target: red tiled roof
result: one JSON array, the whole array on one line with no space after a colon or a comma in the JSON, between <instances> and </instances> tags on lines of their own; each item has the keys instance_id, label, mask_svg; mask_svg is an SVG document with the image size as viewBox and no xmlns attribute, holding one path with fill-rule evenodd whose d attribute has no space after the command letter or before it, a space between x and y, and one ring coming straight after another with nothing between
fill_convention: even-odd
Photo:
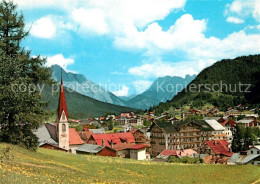
<instances>
[{"instance_id":1,"label":"red tiled roof","mask_svg":"<svg viewBox=\"0 0 260 184\"><path fill-rule=\"evenodd\" d=\"M90 137L93 133L93 131L84 131L81 133L85 134L87 139L91 138Z\"/></svg>"},{"instance_id":2,"label":"red tiled roof","mask_svg":"<svg viewBox=\"0 0 260 184\"><path fill-rule=\"evenodd\" d=\"M88 128L83 128L84 131L88 131Z\"/></svg>"},{"instance_id":3,"label":"red tiled roof","mask_svg":"<svg viewBox=\"0 0 260 184\"><path fill-rule=\"evenodd\" d=\"M117 151L129 149L134 150L141 150L145 148L146 148L146 146L141 144L137 144L125 143L121 143L113 145L113 149Z\"/></svg>"},{"instance_id":4,"label":"red tiled roof","mask_svg":"<svg viewBox=\"0 0 260 184\"><path fill-rule=\"evenodd\" d=\"M128 149L137 150L138 150L146 148L146 145L140 144L136 144L132 146Z\"/></svg>"},{"instance_id":5,"label":"red tiled roof","mask_svg":"<svg viewBox=\"0 0 260 184\"><path fill-rule=\"evenodd\" d=\"M226 120L222 117L216 121L220 122L218 123L222 123Z\"/></svg>"},{"instance_id":6,"label":"red tiled roof","mask_svg":"<svg viewBox=\"0 0 260 184\"><path fill-rule=\"evenodd\" d=\"M184 150L177 150L176 152L178 156L194 156L192 155L198 153L192 149L186 149Z\"/></svg>"},{"instance_id":7,"label":"red tiled roof","mask_svg":"<svg viewBox=\"0 0 260 184\"><path fill-rule=\"evenodd\" d=\"M220 123L223 127L225 125L228 124L232 127L235 127L237 123L231 119L227 119L229 120L225 120L224 122Z\"/></svg>"},{"instance_id":8,"label":"red tiled roof","mask_svg":"<svg viewBox=\"0 0 260 184\"><path fill-rule=\"evenodd\" d=\"M176 150L170 150L167 149L163 150L160 154L160 155L167 156L177 156L177 154Z\"/></svg>"},{"instance_id":9,"label":"red tiled roof","mask_svg":"<svg viewBox=\"0 0 260 184\"><path fill-rule=\"evenodd\" d=\"M76 131L76 129L74 128L69 128L69 145L75 145L84 144L84 142L80 137Z\"/></svg>"},{"instance_id":10,"label":"red tiled roof","mask_svg":"<svg viewBox=\"0 0 260 184\"><path fill-rule=\"evenodd\" d=\"M99 134L92 134L92 136L95 140L98 145L102 145L103 138L105 142L105 146L109 146L110 147L112 141L114 143L112 144L124 143L122 142L130 143L134 143L135 141L135 139L131 132L127 132L125 133L115 133Z\"/></svg>"},{"instance_id":11,"label":"red tiled roof","mask_svg":"<svg viewBox=\"0 0 260 184\"><path fill-rule=\"evenodd\" d=\"M227 140L211 140L206 142L203 144L207 144L215 154L220 154L228 156L232 156L233 152L230 152L228 147L229 143L228 144Z\"/></svg>"},{"instance_id":12,"label":"red tiled roof","mask_svg":"<svg viewBox=\"0 0 260 184\"><path fill-rule=\"evenodd\" d=\"M167 156L176 156L180 157L185 156L193 156L193 154L198 153L192 149L178 150L172 150L166 149L164 150L160 153L160 155Z\"/></svg>"},{"instance_id":13,"label":"red tiled roof","mask_svg":"<svg viewBox=\"0 0 260 184\"><path fill-rule=\"evenodd\" d=\"M60 120L63 110L64 111L67 119L68 121L68 112L66 104L65 95L63 83L63 81L61 77L61 81L60 94L59 100L58 113L58 120Z\"/></svg>"}]
</instances>

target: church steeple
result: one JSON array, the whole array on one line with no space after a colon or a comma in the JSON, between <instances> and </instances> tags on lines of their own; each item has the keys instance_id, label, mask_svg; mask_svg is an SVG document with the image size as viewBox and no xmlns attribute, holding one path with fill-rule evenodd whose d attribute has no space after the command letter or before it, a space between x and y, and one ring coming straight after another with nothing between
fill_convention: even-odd
<instances>
[{"instance_id":1,"label":"church steeple","mask_svg":"<svg viewBox=\"0 0 260 184\"><path fill-rule=\"evenodd\" d=\"M61 80L60 93L59 100L58 111L58 115L57 120L59 121L63 120L68 121L68 112L66 104L65 94L64 90L63 81L62 72L62 68L61 71Z\"/></svg>"},{"instance_id":2,"label":"church steeple","mask_svg":"<svg viewBox=\"0 0 260 184\"><path fill-rule=\"evenodd\" d=\"M64 149L69 150L69 129L68 116L68 112L66 104L64 88L63 83L62 72L62 68L61 70L61 82L60 93L58 109L57 125L57 129L58 143L59 147Z\"/></svg>"}]
</instances>

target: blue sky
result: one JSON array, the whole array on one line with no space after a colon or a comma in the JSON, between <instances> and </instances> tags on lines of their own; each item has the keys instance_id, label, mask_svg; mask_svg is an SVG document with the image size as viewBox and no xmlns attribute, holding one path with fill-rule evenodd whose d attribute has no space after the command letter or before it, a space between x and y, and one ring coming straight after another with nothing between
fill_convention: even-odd
<instances>
[{"instance_id":1,"label":"blue sky","mask_svg":"<svg viewBox=\"0 0 260 184\"><path fill-rule=\"evenodd\" d=\"M111 91L120 96L125 96L142 92L157 78L168 75L183 77L188 74L197 74L204 68L219 60L226 58L234 58L238 56L260 53L260 0L141 0L44 0L15 0L25 17L26 28L30 30L30 36L23 42L24 46L32 51L32 55L39 55L47 57L47 65L59 64L68 71L83 74L90 80L105 87L112 85Z\"/></svg>"}]
</instances>

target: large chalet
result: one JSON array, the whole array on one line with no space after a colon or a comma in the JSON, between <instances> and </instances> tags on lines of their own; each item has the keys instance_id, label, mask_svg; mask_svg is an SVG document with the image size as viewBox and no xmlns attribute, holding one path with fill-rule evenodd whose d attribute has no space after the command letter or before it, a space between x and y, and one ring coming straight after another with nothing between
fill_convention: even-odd
<instances>
[{"instance_id":1,"label":"large chalet","mask_svg":"<svg viewBox=\"0 0 260 184\"><path fill-rule=\"evenodd\" d=\"M153 122L150 128L151 138L151 157L155 157L159 154L166 149L176 150L183 149L198 149L202 143L208 140L215 139L224 139L225 137L224 131L224 127L214 124L214 122L208 122L204 120L198 120L200 121L188 122L183 121L161 122Z\"/></svg>"}]
</instances>

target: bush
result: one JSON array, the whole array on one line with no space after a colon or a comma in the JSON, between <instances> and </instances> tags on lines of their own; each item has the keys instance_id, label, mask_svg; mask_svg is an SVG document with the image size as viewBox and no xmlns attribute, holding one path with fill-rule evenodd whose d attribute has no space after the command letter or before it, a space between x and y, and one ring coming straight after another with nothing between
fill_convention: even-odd
<instances>
[{"instance_id":1,"label":"bush","mask_svg":"<svg viewBox=\"0 0 260 184\"><path fill-rule=\"evenodd\" d=\"M179 158L180 157L170 156L168 160L168 162L175 163L183 163L192 164L196 164L203 163L203 160L202 159L190 157L186 156Z\"/></svg>"},{"instance_id":2,"label":"bush","mask_svg":"<svg viewBox=\"0 0 260 184\"><path fill-rule=\"evenodd\" d=\"M83 131L83 127L80 123L80 125L76 126L76 131L78 132L79 131Z\"/></svg>"}]
</instances>

